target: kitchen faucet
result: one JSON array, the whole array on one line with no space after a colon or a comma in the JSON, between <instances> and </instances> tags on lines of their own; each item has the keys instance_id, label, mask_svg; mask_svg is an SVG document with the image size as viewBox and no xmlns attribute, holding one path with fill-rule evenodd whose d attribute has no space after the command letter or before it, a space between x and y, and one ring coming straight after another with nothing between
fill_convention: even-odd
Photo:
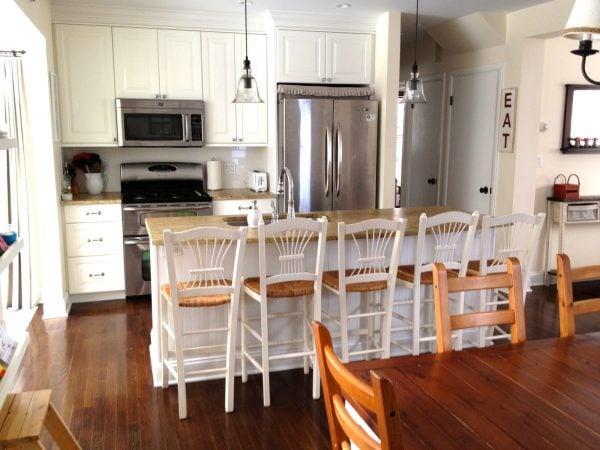
<instances>
[{"instance_id":1,"label":"kitchen faucet","mask_svg":"<svg viewBox=\"0 0 600 450\"><path fill-rule=\"evenodd\" d=\"M293 179L291 173L287 167L282 167L280 173L277 194L281 195L285 194L284 183L286 176L287 178L288 198L287 219L295 219L294 196L294 186Z\"/></svg>"}]
</instances>

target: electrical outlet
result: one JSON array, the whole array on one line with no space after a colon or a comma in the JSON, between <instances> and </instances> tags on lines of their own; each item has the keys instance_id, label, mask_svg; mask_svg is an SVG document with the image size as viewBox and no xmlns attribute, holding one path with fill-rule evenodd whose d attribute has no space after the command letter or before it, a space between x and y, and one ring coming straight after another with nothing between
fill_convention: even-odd
<instances>
[{"instance_id":1,"label":"electrical outlet","mask_svg":"<svg viewBox=\"0 0 600 450\"><path fill-rule=\"evenodd\" d=\"M227 175L233 175L237 173L238 169L238 164L235 162L226 162L224 165L224 174Z\"/></svg>"},{"instance_id":2,"label":"electrical outlet","mask_svg":"<svg viewBox=\"0 0 600 450\"><path fill-rule=\"evenodd\" d=\"M537 154L536 167L540 168L543 167L544 161L543 154L539 154L539 153Z\"/></svg>"}]
</instances>

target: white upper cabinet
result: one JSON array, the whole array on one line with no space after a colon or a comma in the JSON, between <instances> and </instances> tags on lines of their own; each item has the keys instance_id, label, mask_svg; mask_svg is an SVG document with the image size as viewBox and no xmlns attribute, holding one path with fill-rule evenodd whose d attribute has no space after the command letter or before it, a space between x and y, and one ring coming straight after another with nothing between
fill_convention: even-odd
<instances>
[{"instance_id":1,"label":"white upper cabinet","mask_svg":"<svg viewBox=\"0 0 600 450\"><path fill-rule=\"evenodd\" d=\"M200 32L190 31L144 29L139 28L113 27L113 38L115 69L115 92L117 98L153 98L202 99L202 73Z\"/></svg>"},{"instance_id":2,"label":"white upper cabinet","mask_svg":"<svg viewBox=\"0 0 600 450\"><path fill-rule=\"evenodd\" d=\"M55 28L56 58L58 77L62 133L62 144L67 145L115 145L116 139L115 99L113 66L111 28L104 26L73 25L57 24Z\"/></svg>"},{"instance_id":3,"label":"white upper cabinet","mask_svg":"<svg viewBox=\"0 0 600 450\"><path fill-rule=\"evenodd\" d=\"M361 33L336 33L283 30L279 30L277 34L278 56L277 68L278 82L328 83L340 84L368 84L372 82L373 35Z\"/></svg>"},{"instance_id":4,"label":"white upper cabinet","mask_svg":"<svg viewBox=\"0 0 600 450\"><path fill-rule=\"evenodd\" d=\"M203 90L206 110L211 112L206 117L205 123L206 145L267 145L267 79L266 56L266 35L248 35L248 51L254 76L258 83L260 95L265 103L259 104L232 104L241 74L245 51L244 35L231 33L211 32L202 32L203 73Z\"/></svg>"}]
</instances>

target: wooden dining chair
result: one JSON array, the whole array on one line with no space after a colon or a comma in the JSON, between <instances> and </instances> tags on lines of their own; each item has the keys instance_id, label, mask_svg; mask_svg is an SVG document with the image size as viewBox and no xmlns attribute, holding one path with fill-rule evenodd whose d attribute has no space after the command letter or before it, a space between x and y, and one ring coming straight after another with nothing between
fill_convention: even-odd
<instances>
[{"instance_id":1,"label":"wooden dining chair","mask_svg":"<svg viewBox=\"0 0 600 450\"><path fill-rule=\"evenodd\" d=\"M433 275L435 314L435 322L437 341L437 352L440 353L452 350L452 330L498 325L510 325L511 344L526 341L525 323L523 301L522 276L519 260L512 257L507 259L507 273L502 273L476 276L458 277L449 278L446 268L442 263L435 263L433 267ZM449 293L469 291L476 291L501 288L508 289L508 309L478 312L454 315L450 314Z\"/></svg>"},{"instance_id":2,"label":"wooden dining chair","mask_svg":"<svg viewBox=\"0 0 600 450\"><path fill-rule=\"evenodd\" d=\"M572 336L576 333L575 318L576 315L600 312L600 297L582 300L574 302L573 291L573 282L600 279L600 265L584 266L576 268L571 268L569 257L565 254L557 254L557 275L558 305L560 325L560 333L561 337L567 337Z\"/></svg>"},{"instance_id":3,"label":"wooden dining chair","mask_svg":"<svg viewBox=\"0 0 600 450\"><path fill-rule=\"evenodd\" d=\"M344 365L334 353L330 333L324 325L317 321L313 321L312 326L320 372L331 440L332 449L350 448L350 442L354 443L359 449L403 449L402 432L402 425L393 384L386 378L373 371L370 372L371 386L352 374ZM376 433L370 433L355 419L356 415L347 408L349 403L367 411L375 416L376 426Z\"/></svg>"}]
</instances>

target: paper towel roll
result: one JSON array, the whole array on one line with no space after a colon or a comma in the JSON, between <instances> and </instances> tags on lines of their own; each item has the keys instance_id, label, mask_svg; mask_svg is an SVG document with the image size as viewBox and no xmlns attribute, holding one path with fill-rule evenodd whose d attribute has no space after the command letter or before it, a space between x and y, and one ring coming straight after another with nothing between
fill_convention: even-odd
<instances>
[{"instance_id":1,"label":"paper towel roll","mask_svg":"<svg viewBox=\"0 0 600 450\"><path fill-rule=\"evenodd\" d=\"M207 190L218 190L222 189L222 176L221 161L215 160L208 160L207 163Z\"/></svg>"}]
</instances>

